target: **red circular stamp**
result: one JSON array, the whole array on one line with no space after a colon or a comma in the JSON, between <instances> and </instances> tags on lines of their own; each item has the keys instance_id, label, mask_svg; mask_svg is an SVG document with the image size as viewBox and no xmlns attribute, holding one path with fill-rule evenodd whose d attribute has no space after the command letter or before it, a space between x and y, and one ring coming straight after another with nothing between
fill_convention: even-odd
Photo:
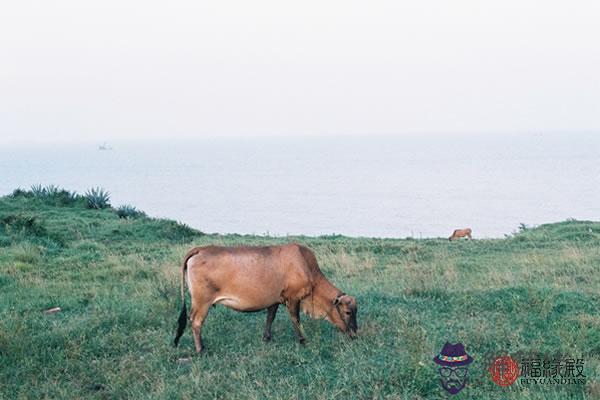
<instances>
[{"instance_id":1,"label":"red circular stamp","mask_svg":"<svg viewBox=\"0 0 600 400\"><path fill-rule=\"evenodd\" d=\"M490 374L493 381L500 386L505 387L512 385L516 380L519 375L519 367L516 361L509 356L502 356L495 359L492 363L489 369Z\"/></svg>"}]
</instances>

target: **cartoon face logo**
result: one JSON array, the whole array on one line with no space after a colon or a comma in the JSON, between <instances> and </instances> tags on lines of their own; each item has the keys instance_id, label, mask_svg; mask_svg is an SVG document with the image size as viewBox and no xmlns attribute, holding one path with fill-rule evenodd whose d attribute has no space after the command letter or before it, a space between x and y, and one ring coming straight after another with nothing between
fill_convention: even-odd
<instances>
[{"instance_id":1,"label":"cartoon face logo","mask_svg":"<svg viewBox=\"0 0 600 400\"><path fill-rule=\"evenodd\" d=\"M466 384L468 372L468 367L440 367L439 369L441 384L443 388L447 391L452 394L456 394L463 389Z\"/></svg>"},{"instance_id":2,"label":"cartoon face logo","mask_svg":"<svg viewBox=\"0 0 600 400\"><path fill-rule=\"evenodd\" d=\"M473 362L473 358L467 354L462 343L451 344L447 342L443 347L439 355L433 358L434 362L439 365L440 382L442 387L451 394L456 394L464 388L468 379L468 365Z\"/></svg>"}]
</instances>

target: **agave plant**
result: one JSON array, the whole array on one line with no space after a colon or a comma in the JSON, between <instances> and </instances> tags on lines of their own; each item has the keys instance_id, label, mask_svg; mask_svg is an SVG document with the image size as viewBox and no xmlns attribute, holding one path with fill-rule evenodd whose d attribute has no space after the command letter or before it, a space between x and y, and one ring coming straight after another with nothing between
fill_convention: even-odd
<instances>
[{"instance_id":1,"label":"agave plant","mask_svg":"<svg viewBox=\"0 0 600 400\"><path fill-rule=\"evenodd\" d=\"M46 188L41 185L42 184L38 184L36 185L32 185L31 188L31 192L35 198L42 198L46 196Z\"/></svg>"},{"instance_id":2,"label":"agave plant","mask_svg":"<svg viewBox=\"0 0 600 400\"><path fill-rule=\"evenodd\" d=\"M122 205L118 207L116 212L120 219L121 218L137 218L146 216L145 212L142 211L131 205L125 204L127 205Z\"/></svg>"},{"instance_id":3,"label":"agave plant","mask_svg":"<svg viewBox=\"0 0 600 400\"><path fill-rule=\"evenodd\" d=\"M83 198L75 192L71 192L56 185L51 185L43 186L38 184L31 186L31 191L27 191L20 189L18 189L13 192L12 197L16 197L18 196L35 198L43 201L48 204L59 206L68 206L76 203Z\"/></svg>"},{"instance_id":4,"label":"agave plant","mask_svg":"<svg viewBox=\"0 0 600 400\"><path fill-rule=\"evenodd\" d=\"M85 193L85 197L87 202L87 207L95 209L101 209L110 207L110 193L99 187L95 188L91 188Z\"/></svg>"},{"instance_id":5,"label":"agave plant","mask_svg":"<svg viewBox=\"0 0 600 400\"><path fill-rule=\"evenodd\" d=\"M45 187L44 190L45 197L54 197L58 195L62 190L60 187L53 185L49 185Z\"/></svg>"}]
</instances>

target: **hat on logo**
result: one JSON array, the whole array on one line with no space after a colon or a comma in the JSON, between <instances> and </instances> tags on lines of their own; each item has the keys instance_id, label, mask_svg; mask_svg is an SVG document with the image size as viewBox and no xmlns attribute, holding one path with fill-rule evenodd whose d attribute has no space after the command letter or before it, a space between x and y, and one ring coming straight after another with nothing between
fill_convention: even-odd
<instances>
[{"instance_id":1,"label":"hat on logo","mask_svg":"<svg viewBox=\"0 0 600 400\"><path fill-rule=\"evenodd\" d=\"M451 344L448 342L446 342L438 356L434 357L433 361L437 364L442 366L453 367L462 366L467 365L473 362L473 358L467 354L462 343Z\"/></svg>"}]
</instances>

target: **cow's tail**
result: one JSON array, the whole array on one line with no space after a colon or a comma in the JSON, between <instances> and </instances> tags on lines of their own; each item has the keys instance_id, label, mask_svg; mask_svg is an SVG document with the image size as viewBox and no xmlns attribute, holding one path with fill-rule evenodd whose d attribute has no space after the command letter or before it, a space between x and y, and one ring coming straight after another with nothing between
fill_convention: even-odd
<instances>
[{"instance_id":1,"label":"cow's tail","mask_svg":"<svg viewBox=\"0 0 600 400\"><path fill-rule=\"evenodd\" d=\"M190 258L194 255L198 253L198 249L194 249L185 256L181 272L181 290L182 308L178 320L177 331L176 336L174 340L174 347L178 346L179 341L181 336L182 336L187 324L187 312L185 292L185 287L187 267L187 263Z\"/></svg>"}]
</instances>

